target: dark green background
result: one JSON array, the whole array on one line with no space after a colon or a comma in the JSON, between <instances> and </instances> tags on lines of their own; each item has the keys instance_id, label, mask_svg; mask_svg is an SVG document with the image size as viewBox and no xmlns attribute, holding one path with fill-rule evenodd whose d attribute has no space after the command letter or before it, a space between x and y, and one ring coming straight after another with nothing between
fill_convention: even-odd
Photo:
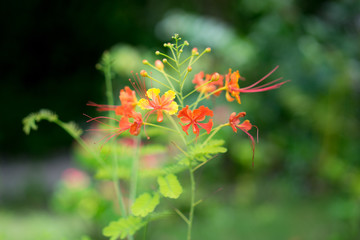
<instances>
[{"instance_id":1,"label":"dark green background","mask_svg":"<svg viewBox=\"0 0 360 240\"><path fill-rule=\"evenodd\" d=\"M217 163L203 174L203 183L212 185L221 184L229 186L224 198L234 196L230 203L223 199L230 206L240 203L242 210L233 218L225 217L232 212L226 207L218 212L210 210L219 203L210 204L202 214L203 219L220 219L216 226L227 232L237 228L233 221L244 223L250 218L249 226L271 236L283 237L294 236L278 229L289 221L296 231L297 226L306 233L309 228L309 236L291 239L358 239L359 234L360 164L359 104L360 100L360 1L283 1L279 0L207 1L184 1L178 2L153 0L149 1L2 1L0 7L0 21L2 33L0 38L1 68L0 100L3 107L1 112L0 155L2 163L46 162L46 156L60 150L70 151L72 139L60 129L48 123L41 123L38 131L26 137L22 130L21 119L31 112L44 108L52 109L65 121L73 120L86 129L84 114L96 114L94 109L86 106L87 101L104 102L104 83L102 73L95 68L103 52L120 43L133 47L146 56L158 49L162 50L162 43L169 40L175 31L199 48L212 47L209 72L226 73L228 68L238 69L250 82L259 79L277 65L281 66L272 79L281 76L292 81L278 90L257 94L242 94L243 104L235 111L246 111L250 120L260 128L260 141L256 149L255 169L251 169L251 156L246 136L235 135L230 131L221 134L227 141L228 151L221 162ZM131 69L117 77L127 80L130 76ZM206 224L201 228L196 234L206 236ZM271 228L265 224L268 216L273 216ZM247 233L254 239L266 239L261 235ZM305 219L314 214L315 223ZM273 212L280 212L278 218L274 217ZM330 232L323 230L335 225ZM257 206L260 213L254 217Z\"/></svg>"}]
</instances>

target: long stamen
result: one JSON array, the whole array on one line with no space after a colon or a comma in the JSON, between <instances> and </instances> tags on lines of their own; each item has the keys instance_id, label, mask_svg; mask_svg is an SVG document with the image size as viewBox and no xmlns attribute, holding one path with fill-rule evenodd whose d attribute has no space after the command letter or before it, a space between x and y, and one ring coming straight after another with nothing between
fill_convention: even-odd
<instances>
[{"instance_id":1,"label":"long stamen","mask_svg":"<svg viewBox=\"0 0 360 240\"><path fill-rule=\"evenodd\" d=\"M261 92L270 90L278 88L282 85L288 82L289 81L285 81L271 86L266 87L260 86L256 88L250 89L240 89L234 91L241 92L245 92L249 93L254 92Z\"/></svg>"},{"instance_id":2,"label":"long stamen","mask_svg":"<svg viewBox=\"0 0 360 240\"><path fill-rule=\"evenodd\" d=\"M123 132L125 131L123 130L119 130L119 131L114 134L113 134L105 140L104 144L103 142L100 148L101 151L103 147L111 138L112 138L117 135L119 135ZM102 141L105 137L109 136L109 135L112 133L108 134L100 140L98 142Z\"/></svg>"},{"instance_id":3,"label":"long stamen","mask_svg":"<svg viewBox=\"0 0 360 240\"><path fill-rule=\"evenodd\" d=\"M132 72L131 72L133 76L133 80L129 79L129 81L135 90L137 94L141 97L145 96L144 95L143 91L143 87L141 85L141 81L138 80L138 74L136 78L135 75L132 70Z\"/></svg>"},{"instance_id":4,"label":"long stamen","mask_svg":"<svg viewBox=\"0 0 360 240\"><path fill-rule=\"evenodd\" d=\"M274 83L279 81L283 79L282 77L280 78L279 78L268 83L264 84L260 86L253 87L252 89L255 89L262 88L269 85L274 84ZM246 90L250 88L250 86L246 87L241 89Z\"/></svg>"},{"instance_id":5,"label":"long stamen","mask_svg":"<svg viewBox=\"0 0 360 240\"><path fill-rule=\"evenodd\" d=\"M268 77L274 72L276 71L279 66L277 66L262 78L253 84L247 87L248 88L254 87L255 86L264 80Z\"/></svg>"},{"instance_id":6,"label":"long stamen","mask_svg":"<svg viewBox=\"0 0 360 240\"><path fill-rule=\"evenodd\" d=\"M85 122L95 121L102 124L106 126L112 127L114 126L109 125L98 120L96 119L106 118L108 117L101 117L103 116L92 118L94 117L91 117L85 114L82 114L85 116L91 119ZM118 121L119 120L114 119L114 120Z\"/></svg>"},{"instance_id":7,"label":"long stamen","mask_svg":"<svg viewBox=\"0 0 360 240\"><path fill-rule=\"evenodd\" d=\"M117 106L113 105L97 104L91 101L90 101L85 105L89 106L93 106L98 108L96 109L99 111L108 111L115 110Z\"/></svg>"},{"instance_id":8,"label":"long stamen","mask_svg":"<svg viewBox=\"0 0 360 240\"><path fill-rule=\"evenodd\" d=\"M114 118L102 116L97 117L93 118L92 118L86 121L89 122L99 119L108 119L113 120L118 122L120 121Z\"/></svg>"}]
</instances>

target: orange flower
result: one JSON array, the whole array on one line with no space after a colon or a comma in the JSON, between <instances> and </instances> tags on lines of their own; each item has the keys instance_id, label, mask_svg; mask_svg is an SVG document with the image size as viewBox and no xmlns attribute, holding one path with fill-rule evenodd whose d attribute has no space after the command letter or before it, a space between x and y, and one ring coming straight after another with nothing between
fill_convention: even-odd
<instances>
[{"instance_id":1,"label":"orange flower","mask_svg":"<svg viewBox=\"0 0 360 240\"><path fill-rule=\"evenodd\" d=\"M250 131L252 128L257 126L252 125L249 120L246 120L241 123L240 118L245 117L246 113L247 112L241 112L237 114L234 111L230 116L229 120L229 124L232 128L234 132L237 132L237 128L238 128L248 135L251 141L251 143L253 154L253 158L252 156L253 162L253 166L254 164L254 158L255 146L255 142L254 137L247 131Z\"/></svg>"},{"instance_id":2,"label":"orange flower","mask_svg":"<svg viewBox=\"0 0 360 240\"><path fill-rule=\"evenodd\" d=\"M240 92L249 93L266 91L278 88L282 85L289 81L285 81L271 85L272 84L282 79L283 78L279 78L269 83L264 84L260 86L256 86L260 83L273 73L278 67L278 66L271 71L261 79L249 86L244 88L240 88L238 82L238 80L242 78L241 77L238 71L232 73L232 69L229 69L229 73L225 76L225 87L227 92L226 93L226 99L231 102L235 99L236 99L239 104L241 103L240 98Z\"/></svg>"},{"instance_id":3,"label":"orange flower","mask_svg":"<svg viewBox=\"0 0 360 240\"><path fill-rule=\"evenodd\" d=\"M134 111L137 104L137 100L136 96L135 91L131 90L128 86L125 86L125 88L120 90L119 98L121 103L121 105L120 106L110 105L97 104L92 102L90 102L86 105L98 107L97 108L98 111L115 111L115 114L118 115L129 117Z\"/></svg>"},{"instance_id":4,"label":"orange flower","mask_svg":"<svg viewBox=\"0 0 360 240\"><path fill-rule=\"evenodd\" d=\"M190 110L188 104L186 107L179 111L178 116L178 117L182 123L186 124L187 125L183 125L180 123L184 132L188 135L188 130L191 125L192 127L193 132L198 138L199 134L199 126L206 130L209 135L213 125L213 120L211 119L206 123L199 123L200 121L204 121L206 116L213 116L213 111L208 108L209 107L200 106L199 108L192 111Z\"/></svg>"},{"instance_id":5,"label":"orange flower","mask_svg":"<svg viewBox=\"0 0 360 240\"><path fill-rule=\"evenodd\" d=\"M147 90L146 94L146 98L143 98L139 100L138 104L142 110L152 110L147 114L149 115L156 111L157 113L157 121L162 123L163 119L163 111L171 115L175 114L178 110L178 106L176 102L174 101L173 101L175 97L175 92L171 90L165 92L163 96L159 97L160 89L154 88L152 88Z\"/></svg>"},{"instance_id":6,"label":"orange flower","mask_svg":"<svg viewBox=\"0 0 360 240\"><path fill-rule=\"evenodd\" d=\"M107 137L105 143L115 136L117 136L126 131L129 130L130 134L137 136L140 132L142 124L143 126L143 121L142 116L141 114L134 111L133 111L126 116L123 116L120 120L113 118L102 116L97 117L93 118L89 117L91 118L86 122L90 122L95 121L106 126L110 127L112 128L102 129L88 129L91 131L110 131L111 133L106 135L103 139ZM117 121L119 125L116 127L111 126L101 121L101 119L105 119L110 120ZM129 120L132 119L132 121Z\"/></svg>"},{"instance_id":7,"label":"orange flower","mask_svg":"<svg viewBox=\"0 0 360 240\"><path fill-rule=\"evenodd\" d=\"M209 98L208 94L213 92L219 88L223 86L223 78L225 78L217 73L210 74L206 74L205 79L204 78L204 73L202 70L200 73L196 74L192 82L197 85L195 87L197 91L198 91L205 94L206 98ZM219 96L221 92L222 91L219 91L214 93L215 96Z\"/></svg>"}]
</instances>

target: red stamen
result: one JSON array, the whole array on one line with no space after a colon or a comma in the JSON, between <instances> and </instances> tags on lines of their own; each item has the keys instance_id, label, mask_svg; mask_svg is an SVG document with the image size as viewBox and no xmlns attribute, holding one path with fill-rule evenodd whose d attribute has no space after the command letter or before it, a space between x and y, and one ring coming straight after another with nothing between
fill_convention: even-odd
<instances>
[{"instance_id":1,"label":"red stamen","mask_svg":"<svg viewBox=\"0 0 360 240\"><path fill-rule=\"evenodd\" d=\"M279 66L276 66L275 68L262 78L253 84L245 88L251 88L255 86L264 80L268 77L275 71L276 71Z\"/></svg>"},{"instance_id":2,"label":"red stamen","mask_svg":"<svg viewBox=\"0 0 360 240\"><path fill-rule=\"evenodd\" d=\"M115 105L111 105L97 104L93 102L90 101L85 105L89 106L93 106L97 107L97 110L100 111L111 111L116 109L116 106Z\"/></svg>"}]
</instances>

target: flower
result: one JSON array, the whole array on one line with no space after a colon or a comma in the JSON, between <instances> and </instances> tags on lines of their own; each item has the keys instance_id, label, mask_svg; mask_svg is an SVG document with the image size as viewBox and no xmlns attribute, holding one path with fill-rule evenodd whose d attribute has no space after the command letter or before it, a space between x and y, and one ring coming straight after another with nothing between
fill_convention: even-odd
<instances>
[{"instance_id":1,"label":"flower","mask_svg":"<svg viewBox=\"0 0 360 240\"><path fill-rule=\"evenodd\" d=\"M159 95L160 91L161 90L156 88L152 88L147 90L145 98L140 99L138 103L138 105L141 109L146 110L150 110L149 115L156 111L157 113L157 121L162 123L163 119L163 111L171 115L175 114L178 110L178 106L176 102L174 101L173 101L175 97L175 92L171 90L165 92L163 96L161 98Z\"/></svg>"},{"instance_id":2,"label":"flower","mask_svg":"<svg viewBox=\"0 0 360 240\"><path fill-rule=\"evenodd\" d=\"M120 93L119 98L122 105L130 105L134 107L134 109L137 104L137 100L136 96L135 91L131 90L128 86L125 86L125 88L120 90Z\"/></svg>"},{"instance_id":3,"label":"flower","mask_svg":"<svg viewBox=\"0 0 360 240\"><path fill-rule=\"evenodd\" d=\"M199 134L199 126L206 130L209 135L213 125L213 120L211 119L206 123L199 123L200 121L204 121L206 116L213 116L213 111L208 108L209 107L200 106L199 108L192 111L190 110L188 105L181 110L180 110L177 117L180 118L181 122L186 124L187 125L183 125L180 123L184 132L188 135L188 130L191 125L192 127L193 132L198 138Z\"/></svg>"},{"instance_id":4,"label":"flower","mask_svg":"<svg viewBox=\"0 0 360 240\"><path fill-rule=\"evenodd\" d=\"M93 102L90 102L86 105L91 106L96 106L98 111L115 111L115 114L118 115L129 117L134 111L137 104L137 100L136 96L135 91L131 90L128 86L125 86L125 88L120 90L119 98L121 103L121 105L119 106L111 105L97 104Z\"/></svg>"},{"instance_id":5,"label":"flower","mask_svg":"<svg viewBox=\"0 0 360 240\"><path fill-rule=\"evenodd\" d=\"M132 112L127 115L129 116L124 116L119 120L114 118L102 116L97 117L93 118L90 117L90 118L87 122L95 121L102 124L106 126L110 126L112 128L96 129L89 129L89 131L110 131L111 133L106 135L103 139L100 140L100 141L107 137L105 143L115 136L117 136L126 131L129 130L130 134L136 136L140 133L141 127L144 124L143 121L141 113L140 113L133 111ZM105 119L117 121L119 123L118 127L114 127L107 124L98 119ZM132 119L132 121L129 120Z\"/></svg>"},{"instance_id":6,"label":"flower","mask_svg":"<svg viewBox=\"0 0 360 240\"><path fill-rule=\"evenodd\" d=\"M121 104L121 105L116 107L115 111L116 115L121 115L127 117L129 117L135 109L135 108L137 104L137 100L136 96L135 91L131 90L130 88L126 86L124 89L120 90L120 94L119 97Z\"/></svg>"},{"instance_id":7,"label":"flower","mask_svg":"<svg viewBox=\"0 0 360 240\"><path fill-rule=\"evenodd\" d=\"M253 151L253 155L252 160L253 158L253 165L254 163L254 159L255 145L255 141L253 137L248 131L250 131L252 128L257 126L252 125L249 120L246 120L241 123L240 118L245 117L246 113L247 112L241 112L237 114L235 113L237 112L233 112L230 116L229 120L229 124L232 128L235 133L237 132L237 128L238 128L248 135L251 141L252 151Z\"/></svg>"},{"instance_id":8,"label":"flower","mask_svg":"<svg viewBox=\"0 0 360 240\"><path fill-rule=\"evenodd\" d=\"M230 102L232 102L235 98L239 104L241 103L239 94L242 92L249 93L266 91L278 88L282 85L289 81L285 81L271 85L272 84L282 79L283 78L279 78L269 83L264 84L260 86L256 86L260 83L273 73L278 67L279 66L275 67L275 68L262 78L253 84L249 86L244 88L240 88L238 82L238 80L242 78L241 77L239 73L239 71L234 72L230 69L229 68L229 72L225 77L226 99Z\"/></svg>"},{"instance_id":9,"label":"flower","mask_svg":"<svg viewBox=\"0 0 360 240\"><path fill-rule=\"evenodd\" d=\"M223 86L223 76L222 76L217 73L210 74L206 74L205 79L204 81L204 73L202 70L201 72L195 75L193 80L192 82L197 85L195 86L196 90L200 92L205 94L206 98L210 98L208 94L213 92L219 88ZM214 93L215 96L219 96L221 92L222 91L218 91Z\"/></svg>"}]
</instances>

